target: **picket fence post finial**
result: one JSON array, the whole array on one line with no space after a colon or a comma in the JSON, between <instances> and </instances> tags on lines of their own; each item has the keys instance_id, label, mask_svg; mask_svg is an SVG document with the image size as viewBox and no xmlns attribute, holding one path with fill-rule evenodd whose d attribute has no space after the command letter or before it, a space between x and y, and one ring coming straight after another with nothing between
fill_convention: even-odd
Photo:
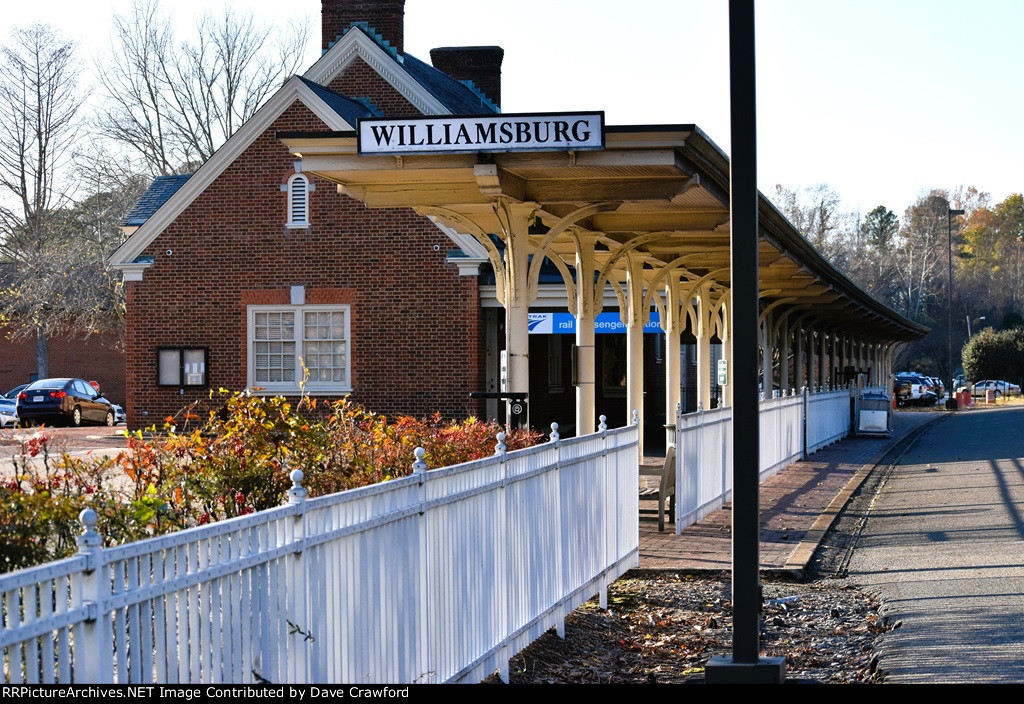
<instances>
[{"instance_id":1,"label":"picket fence post finial","mask_svg":"<svg viewBox=\"0 0 1024 704\"><path fill-rule=\"evenodd\" d=\"M102 537L95 529L98 523L98 514L91 508L86 508L80 512L79 519L85 528L84 532L77 538L77 542L80 553L91 553L101 547L102 543Z\"/></svg>"},{"instance_id":2,"label":"picket fence post finial","mask_svg":"<svg viewBox=\"0 0 1024 704\"><path fill-rule=\"evenodd\" d=\"M552 442L556 442L560 440L559 428L559 424L556 422L552 422L550 425L551 429L550 440Z\"/></svg>"},{"instance_id":3,"label":"picket fence post finial","mask_svg":"<svg viewBox=\"0 0 1024 704\"><path fill-rule=\"evenodd\" d=\"M598 431L601 432L605 432L608 428L607 423L607 419L606 415L600 415L599 418L600 424L599 422Z\"/></svg>"},{"instance_id":4,"label":"picket fence post finial","mask_svg":"<svg viewBox=\"0 0 1024 704\"><path fill-rule=\"evenodd\" d=\"M499 432L496 437L498 442L495 446L495 455L501 455L506 453L507 449L505 442L507 437L505 432Z\"/></svg>"},{"instance_id":5,"label":"picket fence post finial","mask_svg":"<svg viewBox=\"0 0 1024 704\"><path fill-rule=\"evenodd\" d=\"M304 474L300 469L295 469L289 475L292 482L292 486L287 492L289 504L300 504L304 502L307 497L307 490L301 485L304 478Z\"/></svg>"},{"instance_id":6,"label":"picket fence post finial","mask_svg":"<svg viewBox=\"0 0 1024 704\"><path fill-rule=\"evenodd\" d=\"M426 450L424 448L417 446L414 451L415 460L412 465L412 470L414 474L419 474L427 471L428 466L424 459Z\"/></svg>"}]
</instances>

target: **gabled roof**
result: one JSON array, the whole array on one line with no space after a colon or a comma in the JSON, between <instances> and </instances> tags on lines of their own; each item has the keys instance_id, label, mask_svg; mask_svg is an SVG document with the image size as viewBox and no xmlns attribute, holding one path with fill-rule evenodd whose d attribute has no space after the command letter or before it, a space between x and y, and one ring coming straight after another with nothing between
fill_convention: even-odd
<instances>
[{"instance_id":1,"label":"gabled roof","mask_svg":"<svg viewBox=\"0 0 1024 704\"><path fill-rule=\"evenodd\" d=\"M137 227L143 224L190 178L191 174L160 176L154 179L146 191L125 217L122 226L129 227Z\"/></svg>"},{"instance_id":2,"label":"gabled roof","mask_svg":"<svg viewBox=\"0 0 1024 704\"><path fill-rule=\"evenodd\" d=\"M457 81L435 68L408 54L400 54L371 29L357 22L345 32L303 76L307 79L319 85L328 85L359 58L424 115L498 113L499 109L470 82Z\"/></svg>"},{"instance_id":3,"label":"gabled roof","mask_svg":"<svg viewBox=\"0 0 1024 704\"><path fill-rule=\"evenodd\" d=\"M304 83L334 111L349 124L355 126L358 119L362 117L374 117L381 116L379 111L368 105L335 92L303 77L297 77Z\"/></svg>"},{"instance_id":4,"label":"gabled roof","mask_svg":"<svg viewBox=\"0 0 1024 704\"><path fill-rule=\"evenodd\" d=\"M294 76L269 100L191 177L182 177L178 183L162 182L147 203L148 192L132 212L125 226L138 226L138 230L122 244L112 257L112 264L122 269L126 280L141 280L142 270L152 263L140 256L162 231L290 105L298 99L324 122L329 130L344 132L354 130L359 117L379 116L379 111L370 102L339 94L325 87L359 57L421 112L427 115L496 113L499 109L470 83L457 81L431 66L408 55L401 55L370 28L357 23L348 29L303 76Z\"/></svg>"},{"instance_id":5,"label":"gabled roof","mask_svg":"<svg viewBox=\"0 0 1024 704\"><path fill-rule=\"evenodd\" d=\"M418 83L432 93L454 114L476 114L499 113L500 109L470 82L458 81L430 65L423 62L409 54L405 54L403 67Z\"/></svg>"},{"instance_id":6,"label":"gabled roof","mask_svg":"<svg viewBox=\"0 0 1024 704\"><path fill-rule=\"evenodd\" d=\"M354 130L356 123L347 121L338 108L349 111L351 101L318 86L311 86L309 82L295 76L290 79L238 130L189 178L155 208L134 233L112 255L110 264L123 270L125 280L141 280L143 270L153 263L140 257L148 246L255 140L289 107L296 102L303 104L330 129L342 131Z\"/></svg>"},{"instance_id":7,"label":"gabled roof","mask_svg":"<svg viewBox=\"0 0 1024 704\"><path fill-rule=\"evenodd\" d=\"M355 22L331 43L325 55L331 52L337 44L345 44L347 37L357 30L379 48L392 62L405 71L412 79L444 105L453 114L472 114L497 113L501 110L470 81L461 81L454 79L438 69L408 54L399 55L396 49L377 32L365 22ZM315 80L323 84L329 83L341 71L333 71L334 75L322 76ZM347 42L352 43L355 37L350 37Z\"/></svg>"}]
</instances>

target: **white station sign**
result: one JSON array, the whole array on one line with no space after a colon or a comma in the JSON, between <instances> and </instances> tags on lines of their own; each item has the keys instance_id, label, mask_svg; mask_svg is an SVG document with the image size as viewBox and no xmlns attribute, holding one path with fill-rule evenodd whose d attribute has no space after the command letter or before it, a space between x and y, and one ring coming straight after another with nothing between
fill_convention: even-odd
<instances>
[{"instance_id":1,"label":"white station sign","mask_svg":"<svg viewBox=\"0 0 1024 704\"><path fill-rule=\"evenodd\" d=\"M474 153L481 152L599 150L604 148L604 112L590 113L530 114L508 114L488 116L454 116L399 119L363 118L358 121L358 152L363 155L386 154Z\"/></svg>"}]
</instances>

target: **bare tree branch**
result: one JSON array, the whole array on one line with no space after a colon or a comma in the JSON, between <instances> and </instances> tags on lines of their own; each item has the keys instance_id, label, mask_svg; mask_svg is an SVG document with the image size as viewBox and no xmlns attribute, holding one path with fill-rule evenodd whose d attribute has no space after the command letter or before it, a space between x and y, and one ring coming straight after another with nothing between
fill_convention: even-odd
<instances>
[{"instance_id":1,"label":"bare tree branch","mask_svg":"<svg viewBox=\"0 0 1024 704\"><path fill-rule=\"evenodd\" d=\"M296 72L309 34L309 19L284 29L257 24L251 13L241 13L227 7L218 15L207 13L199 20L195 37L180 43L175 40L167 16L159 12L156 0L136 0L129 15L114 17L111 55L116 58L98 67L106 102L96 125L99 132L140 155L151 175L188 171L209 158L218 147L251 116L284 79Z\"/></svg>"}]
</instances>

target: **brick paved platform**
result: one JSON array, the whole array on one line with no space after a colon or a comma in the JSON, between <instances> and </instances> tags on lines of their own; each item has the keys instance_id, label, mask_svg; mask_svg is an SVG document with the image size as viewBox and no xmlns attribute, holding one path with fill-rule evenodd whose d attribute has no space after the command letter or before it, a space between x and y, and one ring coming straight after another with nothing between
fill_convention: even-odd
<instances>
[{"instance_id":1,"label":"brick paved platform","mask_svg":"<svg viewBox=\"0 0 1024 704\"><path fill-rule=\"evenodd\" d=\"M886 452L915 429L941 417L943 413L899 412L894 415L894 433L892 439L849 437L814 453L807 460L794 463L763 482L760 491L761 523L760 559L762 569L797 573L804 568L837 512ZM665 532L658 532L656 513L642 513L640 519L640 570L676 570L690 572L731 570L731 502L677 535L668 526ZM641 509L657 509L657 502L641 501Z\"/></svg>"}]
</instances>

